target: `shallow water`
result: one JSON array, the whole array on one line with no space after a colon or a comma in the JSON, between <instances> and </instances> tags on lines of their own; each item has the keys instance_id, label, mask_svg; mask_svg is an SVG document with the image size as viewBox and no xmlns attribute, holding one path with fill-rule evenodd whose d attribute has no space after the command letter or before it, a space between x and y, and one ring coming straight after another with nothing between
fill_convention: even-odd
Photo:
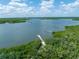
<instances>
[{"instance_id":1,"label":"shallow water","mask_svg":"<svg viewBox=\"0 0 79 59\"><path fill-rule=\"evenodd\" d=\"M74 20L70 19L66 19L52 20L47 20L49 19L44 20L36 19L31 19L33 20L29 20L28 22L23 23L9 24L8 23L4 24L0 24L0 48L9 47L18 45L26 43L38 37L35 36L39 34L43 37L51 36L51 33L55 31L61 31L65 30L65 26L79 25L79 21Z\"/></svg>"}]
</instances>

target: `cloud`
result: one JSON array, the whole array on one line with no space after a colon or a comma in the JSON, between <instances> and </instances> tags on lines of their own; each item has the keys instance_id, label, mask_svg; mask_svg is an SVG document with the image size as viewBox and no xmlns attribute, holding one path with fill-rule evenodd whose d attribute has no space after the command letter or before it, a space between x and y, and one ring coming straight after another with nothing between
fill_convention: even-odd
<instances>
[{"instance_id":1,"label":"cloud","mask_svg":"<svg viewBox=\"0 0 79 59\"><path fill-rule=\"evenodd\" d=\"M79 16L79 11L78 13L79 7L79 0L78 0L74 1L75 2L65 4L65 2L61 1L61 4L56 8L54 8L54 13L52 10L52 16L54 16L54 15L59 17L59 16L63 17L61 16L71 17L75 16Z\"/></svg>"},{"instance_id":2,"label":"cloud","mask_svg":"<svg viewBox=\"0 0 79 59\"><path fill-rule=\"evenodd\" d=\"M65 4L63 4L60 6L60 10L67 14L68 16L71 15L69 16L74 16L78 15L79 17L79 14L75 13L77 12L78 9L79 11L79 0L77 0L71 3Z\"/></svg>"},{"instance_id":3,"label":"cloud","mask_svg":"<svg viewBox=\"0 0 79 59\"><path fill-rule=\"evenodd\" d=\"M54 4L54 0L50 0L46 1L48 0L43 0L40 4L39 12L42 14L47 14L51 12L53 7L54 7L53 2Z\"/></svg>"},{"instance_id":4,"label":"cloud","mask_svg":"<svg viewBox=\"0 0 79 59\"><path fill-rule=\"evenodd\" d=\"M0 4L0 17L6 17L4 16L9 17L26 17L31 16L29 17L34 16L59 16L57 17L62 16L79 16L79 11L78 13L79 7L79 0L77 0L71 3L65 4L65 3L61 1L61 4L59 6L55 6L55 4L54 6L55 0L41 0L40 5L39 3L38 7L32 6L30 6L23 1L25 0L12 0L6 5Z\"/></svg>"},{"instance_id":5,"label":"cloud","mask_svg":"<svg viewBox=\"0 0 79 59\"><path fill-rule=\"evenodd\" d=\"M23 2L21 4L20 1L22 0L12 0L6 5L4 5L0 4L0 12L1 10L0 15L11 16L16 16L14 17L22 16L26 16L34 12L31 11L33 11L33 7L29 6Z\"/></svg>"}]
</instances>

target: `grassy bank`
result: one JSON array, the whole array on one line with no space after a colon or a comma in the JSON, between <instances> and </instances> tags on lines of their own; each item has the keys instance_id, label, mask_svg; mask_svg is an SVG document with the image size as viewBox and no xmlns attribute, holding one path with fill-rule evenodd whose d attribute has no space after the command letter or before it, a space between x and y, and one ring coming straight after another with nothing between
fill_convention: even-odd
<instances>
[{"instance_id":1,"label":"grassy bank","mask_svg":"<svg viewBox=\"0 0 79 59\"><path fill-rule=\"evenodd\" d=\"M5 23L16 23L27 22L25 21L30 19L23 18L0 18L0 24Z\"/></svg>"},{"instance_id":2,"label":"grassy bank","mask_svg":"<svg viewBox=\"0 0 79 59\"><path fill-rule=\"evenodd\" d=\"M73 20L79 20L79 17L75 18L71 19Z\"/></svg>"},{"instance_id":3,"label":"grassy bank","mask_svg":"<svg viewBox=\"0 0 79 59\"><path fill-rule=\"evenodd\" d=\"M10 48L6 48L0 49L0 59L30 59L31 57L36 55L38 48L39 50L40 44L39 40L34 40L36 41L33 41L27 44L23 45Z\"/></svg>"}]
</instances>

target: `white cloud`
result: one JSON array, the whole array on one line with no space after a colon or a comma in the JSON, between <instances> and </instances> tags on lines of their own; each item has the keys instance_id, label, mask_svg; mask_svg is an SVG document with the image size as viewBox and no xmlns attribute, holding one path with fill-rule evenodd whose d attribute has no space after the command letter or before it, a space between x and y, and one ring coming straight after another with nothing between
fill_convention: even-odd
<instances>
[{"instance_id":1,"label":"white cloud","mask_svg":"<svg viewBox=\"0 0 79 59\"><path fill-rule=\"evenodd\" d=\"M54 0L42 0L42 2L40 4L39 13L41 14L45 14L43 15L50 13L51 12L53 7L54 7L53 2L54 4Z\"/></svg>"},{"instance_id":2,"label":"white cloud","mask_svg":"<svg viewBox=\"0 0 79 59\"><path fill-rule=\"evenodd\" d=\"M16 17L14 16L19 17L17 16L22 17L27 16L25 17L30 16L77 16L75 15L79 16L79 12L75 12L79 10L79 0L77 0L71 3L65 4L64 2L60 2L62 3L58 6L55 6L54 3L55 0L42 0L39 6L40 7L30 6L22 1L25 1L23 0L12 0L6 5L4 5L0 4L0 16L1 18L3 14L3 16L12 17ZM56 7L58 8L55 8Z\"/></svg>"},{"instance_id":3,"label":"white cloud","mask_svg":"<svg viewBox=\"0 0 79 59\"><path fill-rule=\"evenodd\" d=\"M21 16L26 16L32 13L33 13L33 7L29 6L28 5L24 3L20 3L21 0L12 0L6 5L4 5L0 4L0 12L1 10L0 14L3 15L7 16L5 15L9 16L8 15L12 16L16 16L16 17L20 15Z\"/></svg>"},{"instance_id":4,"label":"white cloud","mask_svg":"<svg viewBox=\"0 0 79 59\"><path fill-rule=\"evenodd\" d=\"M56 16L71 16L69 17L74 16L79 16L79 11L78 13L79 7L79 0L77 0L71 3L66 4L63 2L62 1L60 6L59 4L59 8L56 9L54 13Z\"/></svg>"}]
</instances>

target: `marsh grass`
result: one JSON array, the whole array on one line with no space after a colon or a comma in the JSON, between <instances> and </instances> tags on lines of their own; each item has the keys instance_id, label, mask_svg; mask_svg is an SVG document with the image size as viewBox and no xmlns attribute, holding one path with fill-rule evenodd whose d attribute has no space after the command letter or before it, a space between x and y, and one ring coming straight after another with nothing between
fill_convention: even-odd
<instances>
[{"instance_id":1,"label":"marsh grass","mask_svg":"<svg viewBox=\"0 0 79 59\"><path fill-rule=\"evenodd\" d=\"M79 32L78 28L79 30L79 25L77 26L68 26L64 27L67 29L65 31L61 31L52 33L54 37L46 39L45 42L46 42L46 46L43 48L39 47L41 46L41 43L39 39L34 40L30 42L27 44L23 45L10 48L6 48L0 49L0 58L3 59L78 59L79 57Z\"/></svg>"},{"instance_id":2,"label":"marsh grass","mask_svg":"<svg viewBox=\"0 0 79 59\"><path fill-rule=\"evenodd\" d=\"M30 19L24 18L0 18L0 24L5 23L18 23L25 22Z\"/></svg>"}]
</instances>

